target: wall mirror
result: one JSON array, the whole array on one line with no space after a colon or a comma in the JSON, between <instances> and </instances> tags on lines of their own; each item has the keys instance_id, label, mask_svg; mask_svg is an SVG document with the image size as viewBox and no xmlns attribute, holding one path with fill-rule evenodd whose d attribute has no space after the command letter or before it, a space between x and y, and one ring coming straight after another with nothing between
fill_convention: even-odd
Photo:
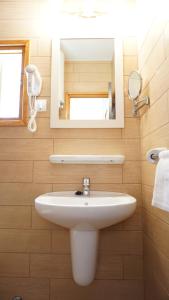
<instances>
[{"instance_id":1,"label":"wall mirror","mask_svg":"<svg viewBox=\"0 0 169 300\"><path fill-rule=\"evenodd\" d=\"M123 73L123 61L122 40L113 38L63 38L53 41L52 54L51 102L51 128L121 128L124 126Z\"/></svg>"},{"instance_id":2,"label":"wall mirror","mask_svg":"<svg viewBox=\"0 0 169 300\"><path fill-rule=\"evenodd\" d=\"M137 71L133 71L133 73L132 71L129 77L128 84L128 94L131 100L136 100L139 96L141 92L142 88L142 80L141 76Z\"/></svg>"},{"instance_id":3,"label":"wall mirror","mask_svg":"<svg viewBox=\"0 0 169 300\"><path fill-rule=\"evenodd\" d=\"M10 41L0 41L0 126L19 126L26 125L27 119L27 97L24 76L25 76L24 71L25 66L28 64L29 56L29 41L25 41L21 40L17 41L12 40Z\"/></svg>"},{"instance_id":4,"label":"wall mirror","mask_svg":"<svg viewBox=\"0 0 169 300\"><path fill-rule=\"evenodd\" d=\"M130 75L129 74L128 85L128 93L129 97L132 102L132 113L134 117L138 116L138 113L140 109L147 105L147 107L150 103L150 100L148 96L145 95L140 97L140 100L139 97L140 96L142 89L142 78L139 72L137 71L132 71Z\"/></svg>"}]
</instances>

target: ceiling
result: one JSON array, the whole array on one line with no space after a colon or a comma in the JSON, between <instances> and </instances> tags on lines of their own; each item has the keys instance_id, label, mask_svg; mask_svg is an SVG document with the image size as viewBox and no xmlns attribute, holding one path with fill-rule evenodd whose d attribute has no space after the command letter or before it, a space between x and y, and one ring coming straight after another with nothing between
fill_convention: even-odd
<instances>
[{"instance_id":1,"label":"ceiling","mask_svg":"<svg viewBox=\"0 0 169 300\"><path fill-rule=\"evenodd\" d=\"M126 9L133 8L134 5L135 7L136 1L137 0L62 0L62 12L73 13L75 13L81 11L87 6L92 6L92 8L96 11L106 13L112 13L118 9Z\"/></svg>"}]
</instances>

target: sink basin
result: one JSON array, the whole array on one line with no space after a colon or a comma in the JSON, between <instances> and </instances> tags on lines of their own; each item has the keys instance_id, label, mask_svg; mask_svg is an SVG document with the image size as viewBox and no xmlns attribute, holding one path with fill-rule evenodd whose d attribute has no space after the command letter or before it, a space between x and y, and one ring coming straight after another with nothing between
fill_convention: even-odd
<instances>
[{"instance_id":1,"label":"sink basin","mask_svg":"<svg viewBox=\"0 0 169 300\"><path fill-rule=\"evenodd\" d=\"M120 193L106 192L91 191L89 196L75 195L75 191L69 191L67 192L58 192L48 193L40 196L35 199L35 207L38 213L44 218L56 224L64 227L70 229L71 256L72 264L73 277L76 283L83 286L89 285L94 279L97 260L97 254L99 234L99 229L101 229L118 223L128 218L134 213L136 206L136 199L129 195Z\"/></svg>"},{"instance_id":2,"label":"sink basin","mask_svg":"<svg viewBox=\"0 0 169 300\"><path fill-rule=\"evenodd\" d=\"M100 192L94 191L90 192L90 196L78 196L72 191L67 192L57 192L49 193L42 195L35 199L35 205L36 209L41 216L50 221L61 226L71 229L71 228L82 229L100 229L117 223L122 221L132 215L135 209L136 205L136 199L126 194L117 193L109 192Z\"/></svg>"}]
</instances>

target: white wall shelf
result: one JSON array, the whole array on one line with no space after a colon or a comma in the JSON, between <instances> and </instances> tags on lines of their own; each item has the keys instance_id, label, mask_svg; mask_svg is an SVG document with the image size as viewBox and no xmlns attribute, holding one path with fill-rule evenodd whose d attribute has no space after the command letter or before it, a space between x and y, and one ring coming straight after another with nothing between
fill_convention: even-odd
<instances>
[{"instance_id":1,"label":"white wall shelf","mask_svg":"<svg viewBox=\"0 0 169 300\"><path fill-rule=\"evenodd\" d=\"M51 163L60 164L123 164L125 159L125 156L123 155L62 155L54 154L49 156L49 160Z\"/></svg>"}]
</instances>

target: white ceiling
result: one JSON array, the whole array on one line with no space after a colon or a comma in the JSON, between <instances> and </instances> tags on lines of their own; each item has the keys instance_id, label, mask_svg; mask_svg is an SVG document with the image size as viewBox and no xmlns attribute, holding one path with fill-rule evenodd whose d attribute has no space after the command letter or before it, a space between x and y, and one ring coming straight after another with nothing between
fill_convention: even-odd
<instances>
[{"instance_id":1,"label":"white ceiling","mask_svg":"<svg viewBox=\"0 0 169 300\"><path fill-rule=\"evenodd\" d=\"M103 39L99 38L101 39L61 39L61 48L64 53L65 57L66 60L95 61L112 61L114 54L114 39Z\"/></svg>"},{"instance_id":2,"label":"white ceiling","mask_svg":"<svg viewBox=\"0 0 169 300\"><path fill-rule=\"evenodd\" d=\"M118 8L122 8L131 7L135 6L136 2L136 0L62 0L62 9L63 11L72 12L78 11L83 9L85 7L83 6L90 5L92 2L92 6L98 11L99 10L104 12L110 12L110 10L114 11L115 10Z\"/></svg>"}]
</instances>

